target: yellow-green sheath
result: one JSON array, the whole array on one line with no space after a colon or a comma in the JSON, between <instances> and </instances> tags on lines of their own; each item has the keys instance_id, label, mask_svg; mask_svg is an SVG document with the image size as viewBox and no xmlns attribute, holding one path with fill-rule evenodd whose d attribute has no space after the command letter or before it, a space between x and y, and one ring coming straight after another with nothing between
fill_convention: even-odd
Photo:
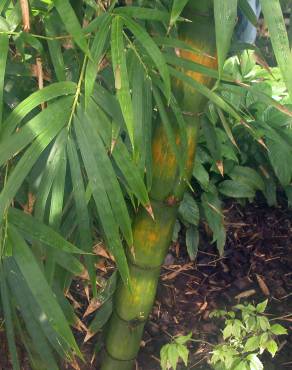
<instances>
[{"instance_id":1,"label":"yellow-green sheath","mask_svg":"<svg viewBox=\"0 0 292 370\"><path fill-rule=\"evenodd\" d=\"M177 214L179 203L183 196L186 186L186 181L181 179L177 159L168 140L162 124L158 124L155 130L152 143L153 169L153 185L150 193L150 197L154 215L154 219L141 207L137 214L133 224L134 245L128 252L127 256L129 265L132 290L130 292L120 281L115 296L114 312L107 329L105 348L105 354L101 370L132 370L139 349L145 323L151 310L155 297L161 264L164 260L170 243ZM215 48L215 35L213 17L213 2L209 0L192 2L185 10L184 16L192 19L193 23L183 23L179 28L179 38L202 52L198 54L191 52L181 51L181 57L192 60L210 67L216 67ZM198 92L176 80L174 88L179 93L180 105L186 114L185 118L187 126L187 148L186 179L190 178L193 166L199 125L199 116L204 108L205 100ZM197 73L187 72L189 76L206 85L211 85L211 80ZM178 135L177 139L178 143L180 139Z\"/></svg>"}]
</instances>

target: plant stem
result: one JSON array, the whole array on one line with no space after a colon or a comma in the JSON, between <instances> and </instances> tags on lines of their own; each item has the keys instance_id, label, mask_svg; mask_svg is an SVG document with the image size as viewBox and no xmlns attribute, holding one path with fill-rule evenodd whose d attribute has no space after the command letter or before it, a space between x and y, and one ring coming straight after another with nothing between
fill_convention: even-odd
<instances>
[{"instance_id":1,"label":"plant stem","mask_svg":"<svg viewBox=\"0 0 292 370\"><path fill-rule=\"evenodd\" d=\"M186 178L181 179L177 158L170 144L163 126L160 122L155 129L152 145L153 169L153 184L149 195L155 219L153 220L141 206L136 216L133 225L134 246L127 254L132 290L128 290L120 280L115 296L114 312L110 320L106 336L106 345L105 356L101 370L128 370L132 369L139 349L145 323L151 310L155 297L161 266L165 258L171 239L179 205L184 193L192 172L201 112L204 108L205 100L198 92L176 80L175 88L181 95L180 103L182 110L193 113L185 117L187 136L187 159L185 168ZM186 8L185 15L191 16L193 22L180 25L179 34L180 39L186 42L191 46L203 52L199 54L182 51L180 57L192 60L212 68L216 67L216 59L206 56L215 54L215 36L212 12L213 1L207 0L204 6L204 15L201 14L201 6L194 2ZM206 85L211 85L211 79L197 73L189 72L189 76ZM176 137L179 143L181 138L178 129ZM195 12L199 6L199 15ZM177 124L172 116L175 128Z\"/></svg>"}]
</instances>

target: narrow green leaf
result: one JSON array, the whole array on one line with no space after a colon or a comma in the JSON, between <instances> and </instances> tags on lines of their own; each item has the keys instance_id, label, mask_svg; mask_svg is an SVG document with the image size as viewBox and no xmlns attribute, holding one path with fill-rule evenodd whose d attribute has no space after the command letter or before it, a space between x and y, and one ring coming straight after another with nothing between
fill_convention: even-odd
<instances>
[{"instance_id":1,"label":"narrow green leaf","mask_svg":"<svg viewBox=\"0 0 292 370\"><path fill-rule=\"evenodd\" d=\"M83 254L83 251L64 239L59 233L55 231L50 227L41 222L35 218L15 208L10 207L8 214L8 220L22 232L26 235L33 239L41 242L48 246L66 253L79 254Z\"/></svg>"},{"instance_id":2,"label":"narrow green leaf","mask_svg":"<svg viewBox=\"0 0 292 370\"><path fill-rule=\"evenodd\" d=\"M73 39L80 48L82 50L89 56L90 55L86 39L83 33L78 19L73 9L68 0L54 0L54 4L63 22L66 29L70 35L72 35Z\"/></svg>"},{"instance_id":3,"label":"narrow green leaf","mask_svg":"<svg viewBox=\"0 0 292 370\"><path fill-rule=\"evenodd\" d=\"M44 102L49 101L60 96L65 95L70 95L75 94L77 86L74 82L60 82L51 84L43 89L39 90L32 94L27 98L20 103L7 118L3 125L3 131L1 134L1 138L5 138L11 134L20 123L25 116L35 108Z\"/></svg>"},{"instance_id":4,"label":"narrow green leaf","mask_svg":"<svg viewBox=\"0 0 292 370\"><path fill-rule=\"evenodd\" d=\"M171 67L169 67L170 71L172 75L193 87L196 90L205 96L210 100L232 116L238 121L242 121L242 119L240 115L236 112L236 110L223 99L218 95L209 89L205 86L199 83L190 77L185 75L184 73L180 72L175 69Z\"/></svg>"},{"instance_id":5,"label":"narrow green leaf","mask_svg":"<svg viewBox=\"0 0 292 370\"><path fill-rule=\"evenodd\" d=\"M167 67L166 62L160 50L156 44L147 32L140 25L129 18L124 16L124 21L126 25L130 30L142 46L147 52L152 59L156 66L164 82L167 99L168 100L170 99L171 89L169 71Z\"/></svg>"},{"instance_id":6,"label":"narrow green leaf","mask_svg":"<svg viewBox=\"0 0 292 370\"><path fill-rule=\"evenodd\" d=\"M87 106L89 102L89 99L93 91L96 78L96 76L101 59L104 52L105 46L108 39L110 29L110 25L112 18L108 13L101 22L99 30L94 37L90 51L92 56L92 60L89 60L87 66L85 76L85 105Z\"/></svg>"},{"instance_id":7,"label":"narrow green leaf","mask_svg":"<svg viewBox=\"0 0 292 370\"><path fill-rule=\"evenodd\" d=\"M112 155L115 162L124 176L124 179L130 189L135 195L140 202L145 206L149 205L149 200L148 193L145 186L142 178L134 161L122 139L119 137L115 143L114 147L112 151ZM90 104L87 113L91 122L95 125L96 129L104 141L105 145L108 145L108 150L110 150L111 142L111 124L108 118L92 100L92 104Z\"/></svg>"},{"instance_id":8,"label":"narrow green leaf","mask_svg":"<svg viewBox=\"0 0 292 370\"><path fill-rule=\"evenodd\" d=\"M11 308L6 279L1 260L0 267L0 287L2 306L4 314L5 324L5 328L8 344L9 350L11 355L13 370L20 370L20 368L15 340L15 336L13 324Z\"/></svg>"},{"instance_id":9,"label":"narrow green leaf","mask_svg":"<svg viewBox=\"0 0 292 370\"><path fill-rule=\"evenodd\" d=\"M131 97L127 67L126 63L125 48L123 38L123 21L120 16L116 16L112 22L111 43L112 61L115 78L115 86L117 95L127 128L128 134L133 147L133 149L135 145L134 140L134 119L132 102Z\"/></svg>"},{"instance_id":10,"label":"narrow green leaf","mask_svg":"<svg viewBox=\"0 0 292 370\"><path fill-rule=\"evenodd\" d=\"M220 79L222 73L225 60L230 47L232 36L236 22L237 18L237 0L215 0L214 3L215 27L216 31L216 39L218 59L219 73Z\"/></svg>"},{"instance_id":11,"label":"narrow green leaf","mask_svg":"<svg viewBox=\"0 0 292 370\"><path fill-rule=\"evenodd\" d=\"M88 142L96 160L96 163L99 168L99 171L103 180L105 189L111 204L112 210L118 224L128 244L128 245L132 245L133 241L131 223L130 219L123 195L115 173L105 147L104 146L101 139L94 127L92 120L88 120L86 125L84 127L84 131L87 137ZM86 118L84 116L82 122L86 122Z\"/></svg>"},{"instance_id":12,"label":"narrow green leaf","mask_svg":"<svg viewBox=\"0 0 292 370\"><path fill-rule=\"evenodd\" d=\"M76 353L76 354L82 358L82 355L76 343L73 335L68 325L65 317L39 266L34 257L30 249L14 227L10 226L8 232L9 238L13 246L13 256L23 276L25 281L29 288L34 298L38 303L44 313L43 320L49 320L55 330Z\"/></svg>"},{"instance_id":13,"label":"narrow green leaf","mask_svg":"<svg viewBox=\"0 0 292 370\"><path fill-rule=\"evenodd\" d=\"M176 22L184 8L189 1L190 0L173 0L173 4L171 12L170 23L171 26Z\"/></svg>"},{"instance_id":14,"label":"narrow green leaf","mask_svg":"<svg viewBox=\"0 0 292 370\"><path fill-rule=\"evenodd\" d=\"M66 81L66 76L65 65L63 57L61 44L60 40L48 40L48 45L49 51L54 68L56 76L59 81ZM57 35L56 28L56 23L59 19L56 13L52 11L48 17L44 18L44 20L46 35L50 37L54 37Z\"/></svg>"},{"instance_id":15,"label":"narrow green leaf","mask_svg":"<svg viewBox=\"0 0 292 370\"><path fill-rule=\"evenodd\" d=\"M4 187L0 195L0 224L1 224L5 210L9 205L16 193L31 169L38 159L39 159L40 155L44 150L51 142L62 128L67 122L71 106L65 107L63 99L58 102L63 106L63 110L53 122L52 120L52 125L48 127L43 133L39 135L33 143L26 151L18 162L16 166L12 171L5 186ZM46 126L46 121L42 123Z\"/></svg>"},{"instance_id":16,"label":"narrow green leaf","mask_svg":"<svg viewBox=\"0 0 292 370\"><path fill-rule=\"evenodd\" d=\"M131 17L143 20L158 21L165 22L169 22L169 13L167 12L156 9L147 8L135 6L129 6L125 7L119 7L115 9L114 9L113 13L119 15Z\"/></svg>"},{"instance_id":17,"label":"narrow green leaf","mask_svg":"<svg viewBox=\"0 0 292 370\"><path fill-rule=\"evenodd\" d=\"M260 0L265 21L268 27L273 48L276 58L284 79L287 88L289 92L290 96L292 96L292 73L291 52L284 19L281 7L280 0Z\"/></svg>"},{"instance_id":18,"label":"narrow green leaf","mask_svg":"<svg viewBox=\"0 0 292 370\"><path fill-rule=\"evenodd\" d=\"M238 5L243 14L244 14L249 21L250 22L251 22L256 28L258 24L258 20L256 15L253 10L248 0L238 0Z\"/></svg>"},{"instance_id":19,"label":"narrow green leaf","mask_svg":"<svg viewBox=\"0 0 292 370\"><path fill-rule=\"evenodd\" d=\"M77 220L79 231L79 236L80 246L84 251L88 252L92 252L93 243L91 231L91 226L88 211L83 178L81 170L78 156L76 148L74 142L70 136L68 140L67 150L73 187L73 192L74 196ZM93 256L85 256L85 260L90 279L92 286L93 294L95 297L97 293L96 288L96 275Z\"/></svg>"},{"instance_id":20,"label":"narrow green leaf","mask_svg":"<svg viewBox=\"0 0 292 370\"><path fill-rule=\"evenodd\" d=\"M9 46L9 39L8 35L0 35L0 131L1 129L2 123L3 103L4 82L6 66L7 59Z\"/></svg>"},{"instance_id":21,"label":"narrow green leaf","mask_svg":"<svg viewBox=\"0 0 292 370\"><path fill-rule=\"evenodd\" d=\"M129 272L126 258L119 235L118 226L112 211L112 208L107 195L104 183L99 170L96 159L93 154L87 137L77 117L74 121L74 125L78 143L80 148L83 161L89 178L93 196L97 209L99 215L99 219L107 241L108 241L108 247L114 256L122 278L125 284L129 286Z\"/></svg>"},{"instance_id":22,"label":"narrow green leaf","mask_svg":"<svg viewBox=\"0 0 292 370\"><path fill-rule=\"evenodd\" d=\"M64 111L70 109L72 102L71 96L60 100L51 104L49 107L42 111L28 122L17 132L5 139L3 137L0 149L0 165L4 164L15 155L18 153L29 144L37 137L56 125L55 121L57 121Z\"/></svg>"},{"instance_id":23,"label":"narrow green leaf","mask_svg":"<svg viewBox=\"0 0 292 370\"><path fill-rule=\"evenodd\" d=\"M50 347L38 323L33 316L30 304L27 293L27 288L19 270L13 258L8 258L4 260L5 271L8 277L9 286L15 297L17 303L20 309L21 315L24 321L27 330L32 340L33 345L35 350L39 355L46 367L54 370L58 370L57 364Z\"/></svg>"}]
</instances>

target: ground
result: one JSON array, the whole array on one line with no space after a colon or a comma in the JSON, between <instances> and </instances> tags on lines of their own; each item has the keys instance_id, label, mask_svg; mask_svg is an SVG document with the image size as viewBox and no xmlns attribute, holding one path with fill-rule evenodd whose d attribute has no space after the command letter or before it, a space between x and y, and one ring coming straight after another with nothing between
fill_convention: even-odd
<instances>
[{"instance_id":1,"label":"ground","mask_svg":"<svg viewBox=\"0 0 292 370\"><path fill-rule=\"evenodd\" d=\"M246 300L257 303L269 298L268 314L270 318L279 318L279 322L288 328L292 329L292 273L291 269L292 257L292 212L288 210L285 205L274 208L267 207L264 203L258 202L244 207L230 201L225 208L226 225L228 233L225 255L220 257L210 242L211 238L210 232L204 224L201 225L201 236L200 249L196 262L189 262L182 236L179 242L172 246L163 267L156 302L146 329L137 363L137 370L159 370L159 350L173 335L193 333L193 337L198 341L190 349L190 358L189 369L209 369L208 362L211 346L205 342L216 344L220 339L221 322L209 319L210 312L217 308L229 308L240 301ZM292 330L289 336L279 338L280 352L274 360L268 355L264 357L265 370L279 369L292 369ZM84 370L97 369L98 354L92 362L95 337L81 347L87 359L87 366L79 364L79 369ZM0 370L11 370L7 360L7 348L0 325ZM86 298L84 306L79 308L80 318L86 309ZM22 370L30 369L24 356ZM78 339L82 340L85 336L79 334ZM77 364L73 368L78 369Z\"/></svg>"}]
</instances>

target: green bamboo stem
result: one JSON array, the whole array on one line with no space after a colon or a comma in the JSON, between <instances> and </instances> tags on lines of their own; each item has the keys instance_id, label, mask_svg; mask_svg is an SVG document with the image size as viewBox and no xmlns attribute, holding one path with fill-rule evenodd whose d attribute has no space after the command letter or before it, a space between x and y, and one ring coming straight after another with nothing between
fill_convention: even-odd
<instances>
[{"instance_id":1,"label":"green bamboo stem","mask_svg":"<svg viewBox=\"0 0 292 370\"><path fill-rule=\"evenodd\" d=\"M139 349L145 323L153 306L161 266L164 260L170 243L177 214L179 203L183 196L186 186L186 181L180 180L178 163L162 125L158 125L155 131L152 144L153 166L153 184L150 194L151 202L155 219L153 220L145 210L141 207L133 223L134 246L128 253L132 291L129 291L120 281L115 296L114 312L110 320L107 330L105 348L105 354L101 368L103 370L132 370ZM181 56L212 67L216 67L216 59L209 56L215 54L215 34L212 12L214 3L210 0L205 0L188 6L184 15L192 18L193 23L183 23L179 33L180 38L194 47L201 50L203 54L198 55L188 52L182 52ZM186 116L188 145L186 171L188 180L190 178L193 166L199 125L199 116L205 106L205 100L197 91L176 81L176 88L180 94L181 105L184 111L188 112ZM210 79L196 73L190 72L191 76L205 85L211 85Z\"/></svg>"}]
</instances>

